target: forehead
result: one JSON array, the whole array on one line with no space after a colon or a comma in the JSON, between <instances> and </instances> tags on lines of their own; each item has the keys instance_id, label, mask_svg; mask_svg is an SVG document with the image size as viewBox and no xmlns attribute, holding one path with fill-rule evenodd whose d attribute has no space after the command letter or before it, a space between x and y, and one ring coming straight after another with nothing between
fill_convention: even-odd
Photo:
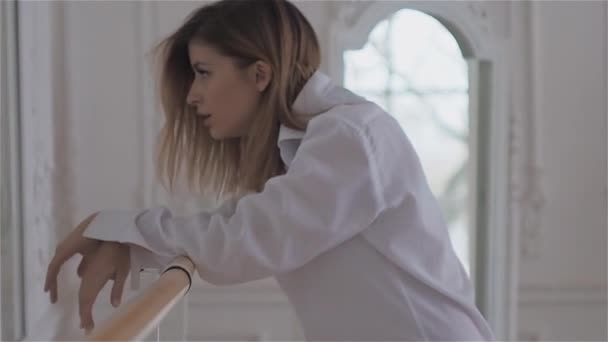
<instances>
[{"instance_id":1,"label":"forehead","mask_svg":"<svg viewBox=\"0 0 608 342\"><path fill-rule=\"evenodd\" d=\"M218 50L211 46L211 45L200 42L191 41L188 45L188 53L192 64L199 62L204 63L210 63L217 62L221 60L227 58L220 54Z\"/></svg>"}]
</instances>

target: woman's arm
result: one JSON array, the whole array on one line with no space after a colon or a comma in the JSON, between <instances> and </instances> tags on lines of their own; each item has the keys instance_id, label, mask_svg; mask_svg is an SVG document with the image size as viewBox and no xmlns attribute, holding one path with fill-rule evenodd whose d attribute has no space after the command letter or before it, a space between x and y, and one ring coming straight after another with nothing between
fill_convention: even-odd
<instances>
[{"instance_id":1,"label":"woman's arm","mask_svg":"<svg viewBox=\"0 0 608 342\"><path fill-rule=\"evenodd\" d=\"M312 120L307 132L287 173L268 180L262 192L245 196L238 201L234 210L212 213L202 212L192 216L174 217L166 207L158 207L139 212L117 211L102 211L85 231L84 236L95 239L130 243L143 247L132 252L133 263L161 266L176 255L187 255L194 261L201 278L215 284L245 282L296 269L320 254L349 239L370 225L386 206L370 144L362 132L349 124L333 118Z\"/></svg>"}]
</instances>

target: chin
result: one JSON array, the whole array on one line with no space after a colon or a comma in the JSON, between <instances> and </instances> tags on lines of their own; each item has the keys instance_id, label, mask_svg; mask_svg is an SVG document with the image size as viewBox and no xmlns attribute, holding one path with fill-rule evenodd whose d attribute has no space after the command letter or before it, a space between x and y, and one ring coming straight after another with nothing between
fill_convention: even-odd
<instances>
[{"instance_id":1,"label":"chin","mask_svg":"<svg viewBox=\"0 0 608 342\"><path fill-rule=\"evenodd\" d=\"M216 140L221 140L225 138L224 136L215 130L211 129L210 132L209 131L211 137Z\"/></svg>"},{"instance_id":2,"label":"chin","mask_svg":"<svg viewBox=\"0 0 608 342\"><path fill-rule=\"evenodd\" d=\"M243 135L240 131L236 130L220 130L216 128L218 127L211 127L209 131L211 137L216 140L229 139L241 138L246 135L244 133Z\"/></svg>"},{"instance_id":3,"label":"chin","mask_svg":"<svg viewBox=\"0 0 608 342\"><path fill-rule=\"evenodd\" d=\"M209 132L211 137L216 140L222 140L224 139L237 138L241 135L231 134L228 132L221 131L212 128Z\"/></svg>"}]
</instances>

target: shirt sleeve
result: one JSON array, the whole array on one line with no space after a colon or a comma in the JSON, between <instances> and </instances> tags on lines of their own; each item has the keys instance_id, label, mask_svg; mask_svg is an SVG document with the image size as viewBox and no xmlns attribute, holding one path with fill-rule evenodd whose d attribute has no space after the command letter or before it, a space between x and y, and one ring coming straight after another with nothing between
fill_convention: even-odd
<instances>
[{"instance_id":1,"label":"shirt sleeve","mask_svg":"<svg viewBox=\"0 0 608 342\"><path fill-rule=\"evenodd\" d=\"M326 251L349 239L369 227L383 209L385 204L370 143L362 131L342 121L319 118L311 121L306 134L286 174L270 178L261 192L246 195L227 209L181 217L175 216L165 207L161 206L137 212L121 211L102 211L85 231L84 236L100 240L123 242L138 246L132 248L131 255L134 266L162 267L175 256L186 255L192 259L201 278L213 284L234 284L258 279L296 269Z\"/></svg>"}]
</instances>

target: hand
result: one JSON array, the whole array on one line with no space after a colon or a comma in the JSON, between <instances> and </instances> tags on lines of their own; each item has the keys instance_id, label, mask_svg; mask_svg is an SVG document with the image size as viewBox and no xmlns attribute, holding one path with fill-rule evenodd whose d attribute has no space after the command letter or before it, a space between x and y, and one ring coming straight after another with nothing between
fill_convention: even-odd
<instances>
[{"instance_id":1,"label":"hand","mask_svg":"<svg viewBox=\"0 0 608 342\"><path fill-rule=\"evenodd\" d=\"M54 256L48 267L44 290L50 292L51 303L56 303L58 297L57 290L57 276L63 264L77 253L82 254L83 257L77 271L82 280L79 293L79 309L81 321L81 327L86 329L87 333L95 326L91 315L92 307L99 292L110 278L115 281L111 294L111 301L114 306L119 306L125 282L130 269L129 246L115 242L105 242L87 238L81 235L98 213L95 213L79 224L57 248Z\"/></svg>"},{"instance_id":2,"label":"hand","mask_svg":"<svg viewBox=\"0 0 608 342\"><path fill-rule=\"evenodd\" d=\"M62 265L76 253L82 254L83 258L78 268L79 275L83 272L89 259L98 248L100 241L83 237L82 235L92 220L96 217L98 213L94 213L79 224L56 248L55 254L48 267L45 282L44 291L49 293L51 303L55 303L58 299L57 284L57 277Z\"/></svg>"},{"instance_id":3,"label":"hand","mask_svg":"<svg viewBox=\"0 0 608 342\"><path fill-rule=\"evenodd\" d=\"M116 242L102 242L100 246L90 260L83 274L79 294L79 310L81 322L81 328L85 328L88 334L94 327L94 323L92 315L92 309L98 295L101 290L110 279L114 279L113 286L111 292L111 303L115 307L120 305L125 282L130 270L130 257L129 253L130 249L129 245Z\"/></svg>"}]
</instances>

